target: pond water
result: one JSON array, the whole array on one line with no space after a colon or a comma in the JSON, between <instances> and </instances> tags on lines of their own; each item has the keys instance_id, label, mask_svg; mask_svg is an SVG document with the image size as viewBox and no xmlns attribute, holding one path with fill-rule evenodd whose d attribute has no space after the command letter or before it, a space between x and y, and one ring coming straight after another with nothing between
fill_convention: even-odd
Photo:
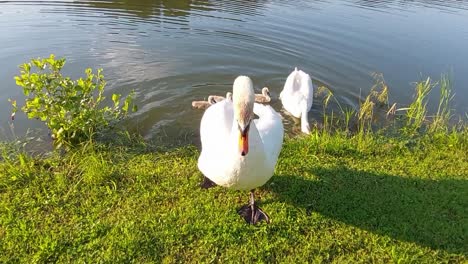
<instances>
[{"instance_id":1,"label":"pond water","mask_svg":"<svg viewBox=\"0 0 468 264\"><path fill-rule=\"evenodd\" d=\"M133 89L137 92L139 111L132 116L128 124L131 129L138 131L147 137L187 138L196 140L202 111L191 109L191 101L205 98L210 94L222 94L231 89L234 78L240 74L252 77L257 91L268 85L274 97L278 95L289 72L296 66L311 74L315 86L324 85L330 88L343 105L356 108L361 97L367 93L374 82L371 76L373 72L382 72L391 90L390 100L405 104L414 95L411 83L429 75L437 80L442 73L451 72L455 91L454 107L458 113L468 112L468 104L465 100L468 96L468 1L415 0L411 1L381 0L319 0L315 1L249 0L178 0L36 1L27 1L0 1L0 132L3 136L11 134L8 123L10 110L7 98L22 100L21 89L15 85L13 78L19 72L18 65L36 57L45 57L52 53L68 58L65 73L74 77L80 77L86 67L103 68L108 84L108 92L126 93ZM39 122L26 120L25 115L17 115L15 133L22 136L28 128L41 128ZM308 118L319 120L322 108L317 98ZM438 94L432 92L431 99L434 108ZM273 105L277 110L281 110L281 104L276 100ZM291 119L285 118L286 126L291 130Z\"/></svg>"}]
</instances>

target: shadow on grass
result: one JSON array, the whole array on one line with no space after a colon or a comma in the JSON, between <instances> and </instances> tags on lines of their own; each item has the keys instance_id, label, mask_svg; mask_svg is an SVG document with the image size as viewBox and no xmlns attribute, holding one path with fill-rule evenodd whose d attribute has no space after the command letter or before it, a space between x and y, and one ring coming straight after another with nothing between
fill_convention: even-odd
<instances>
[{"instance_id":1,"label":"shadow on grass","mask_svg":"<svg viewBox=\"0 0 468 264\"><path fill-rule=\"evenodd\" d=\"M353 170L343 167L338 167L333 169L318 168L311 171L317 176L318 180L307 179L297 175L285 175L275 176L272 180L273 184L267 185L269 189L275 193L284 201L305 209L307 213L317 212L337 220L378 234L387 235L396 239L412 242L435 249L440 249L452 253L468 254L468 238L467 234L468 222L468 181L464 180L446 179L438 180L407 178L392 175L378 174Z\"/></svg>"}]
</instances>

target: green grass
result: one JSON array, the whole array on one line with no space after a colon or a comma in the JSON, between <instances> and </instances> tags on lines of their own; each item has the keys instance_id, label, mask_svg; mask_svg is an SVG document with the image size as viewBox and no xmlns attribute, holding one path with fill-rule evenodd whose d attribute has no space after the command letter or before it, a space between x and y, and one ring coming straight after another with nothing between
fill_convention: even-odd
<instances>
[{"instance_id":1,"label":"green grass","mask_svg":"<svg viewBox=\"0 0 468 264\"><path fill-rule=\"evenodd\" d=\"M270 181L256 191L260 207L271 216L271 224L248 225L236 212L248 199L248 193L218 187L203 191L199 186L203 176L197 168L198 149L194 146L166 149L126 135L110 136L112 143L89 142L66 153L54 152L47 156L25 154L22 143L0 143L0 263L34 262L149 263L273 263L468 263L468 127L463 119L455 124L450 107L451 83L444 76L439 83L428 79L416 84L416 97L408 107L389 106L389 90L381 75L376 75L376 84L357 110L343 109L329 88L321 88L320 93L325 94L323 105L323 125L310 135L286 139L274 175ZM440 87L440 104L434 116L428 116L426 107L428 95L434 87ZM337 103L339 111L330 113L327 108L330 103Z\"/></svg>"},{"instance_id":2,"label":"green grass","mask_svg":"<svg viewBox=\"0 0 468 264\"><path fill-rule=\"evenodd\" d=\"M400 139L375 135L366 137L364 144L358 137L321 133L304 138L288 139L284 145L274 177L263 187L257 190L260 205L271 217L272 223L249 226L235 211L248 200L248 192L232 191L217 187L206 191L198 187L202 177L196 166L198 151L195 147L185 147L166 151L153 149L141 142L134 142L131 147L91 145L64 155L38 159L23 155L19 158L13 154L0 165L0 262L166 262L284 262L295 263L312 262L447 263L462 263L468 261L468 135L465 130L457 133L427 135L416 138Z\"/></svg>"}]
</instances>

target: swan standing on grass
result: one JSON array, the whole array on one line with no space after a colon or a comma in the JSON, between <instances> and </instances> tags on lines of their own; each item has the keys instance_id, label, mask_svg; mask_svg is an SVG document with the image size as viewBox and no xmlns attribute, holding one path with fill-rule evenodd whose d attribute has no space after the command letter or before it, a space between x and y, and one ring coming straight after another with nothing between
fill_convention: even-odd
<instances>
[{"instance_id":1,"label":"swan standing on grass","mask_svg":"<svg viewBox=\"0 0 468 264\"><path fill-rule=\"evenodd\" d=\"M250 199L248 204L239 209L238 213L250 224L254 224L262 220L269 222L269 217L256 205L254 197L254 189L265 184L272 177L282 144L284 131L280 115L268 105L254 104L255 97L251 78L244 76L238 76L234 82L233 89L233 101L224 100L209 107L205 112L202 118L200 128L200 134L202 149L198 162L198 168L208 179L221 186L238 190L250 190ZM254 113L260 118L253 120ZM209 184L204 186L208 189ZM210 182L205 180L204 184Z\"/></svg>"},{"instance_id":2,"label":"swan standing on grass","mask_svg":"<svg viewBox=\"0 0 468 264\"><path fill-rule=\"evenodd\" d=\"M284 109L290 113L293 116L301 119L301 130L303 133L310 134L310 126L308 120L308 111L312 108L313 94L313 88L312 81L309 75L302 71L297 69L297 66L294 71L288 76L283 89L279 97L283 105Z\"/></svg>"}]
</instances>

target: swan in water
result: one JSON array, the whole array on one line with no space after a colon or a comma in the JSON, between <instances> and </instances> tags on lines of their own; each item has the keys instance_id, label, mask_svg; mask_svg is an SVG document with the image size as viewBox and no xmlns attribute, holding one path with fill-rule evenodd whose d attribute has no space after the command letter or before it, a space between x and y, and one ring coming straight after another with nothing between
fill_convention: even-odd
<instances>
[{"instance_id":1,"label":"swan in water","mask_svg":"<svg viewBox=\"0 0 468 264\"><path fill-rule=\"evenodd\" d=\"M269 89L268 87L264 87L263 89L262 87L262 93L260 94L255 94L255 102L260 103L267 103L271 102L271 98L270 94Z\"/></svg>"},{"instance_id":2,"label":"swan in water","mask_svg":"<svg viewBox=\"0 0 468 264\"><path fill-rule=\"evenodd\" d=\"M288 76L283 89L279 97L283 105L284 109L290 113L293 116L301 119L301 130L303 133L310 134L310 126L308 120L308 111L312 108L313 94L313 88L312 81L309 75L302 71L297 69L297 66L294 71Z\"/></svg>"},{"instance_id":3,"label":"swan in water","mask_svg":"<svg viewBox=\"0 0 468 264\"><path fill-rule=\"evenodd\" d=\"M269 217L256 205L254 197L254 189L266 183L272 176L282 146L284 130L280 115L269 105L256 104L252 81L249 77L240 76L235 79L233 86L233 101L225 100L213 105L205 111L200 123L200 134L202 149L198 162L198 167L205 177L206 184L208 179L221 186L238 190L250 190L250 202L237 211L248 223L253 224L263 220L269 223ZM260 119L253 119L255 113ZM208 185L202 187L212 187Z\"/></svg>"},{"instance_id":4,"label":"swan in water","mask_svg":"<svg viewBox=\"0 0 468 264\"><path fill-rule=\"evenodd\" d=\"M208 100L206 101L192 101L192 107L195 109L206 109L210 106L227 98L228 100L232 101L232 94L231 92L227 92L226 97L219 96L215 95L212 95L208 96Z\"/></svg>"},{"instance_id":5,"label":"swan in water","mask_svg":"<svg viewBox=\"0 0 468 264\"><path fill-rule=\"evenodd\" d=\"M219 102L225 99L231 100L232 102L232 94L231 92L227 92L226 95L226 97L221 96L217 95L209 95L217 102Z\"/></svg>"},{"instance_id":6,"label":"swan in water","mask_svg":"<svg viewBox=\"0 0 468 264\"><path fill-rule=\"evenodd\" d=\"M271 98L270 94L269 89L268 87L263 87L262 90L261 94L255 94L255 102L258 103L267 103L271 102ZM227 98L230 100L232 100L232 93L230 92L229 91L225 97L217 95L210 95L214 101L219 102Z\"/></svg>"},{"instance_id":7,"label":"swan in water","mask_svg":"<svg viewBox=\"0 0 468 264\"><path fill-rule=\"evenodd\" d=\"M216 103L215 97L209 96L207 101L192 101L192 107L196 109L206 109L210 106Z\"/></svg>"}]
</instances>

